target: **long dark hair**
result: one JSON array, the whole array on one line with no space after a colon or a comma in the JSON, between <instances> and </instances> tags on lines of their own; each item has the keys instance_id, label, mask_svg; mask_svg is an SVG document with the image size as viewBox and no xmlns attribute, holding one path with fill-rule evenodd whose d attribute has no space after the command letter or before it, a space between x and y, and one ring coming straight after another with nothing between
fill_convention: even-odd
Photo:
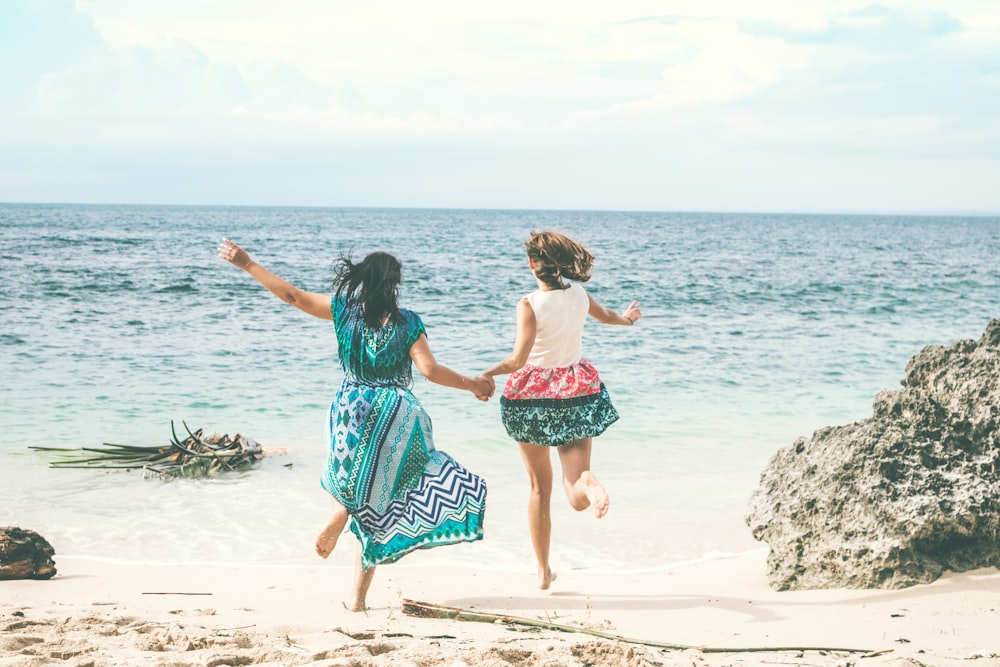
<instances>
[{"instance_id":1,"label":"long dark hair","mask_svg":"<svg viewBox=\"0 0 1000 667\"><path fill-rule=\"evenodd\" d=\"M334 268L335 274L333 285L337 298L344 297L349 304L358 304L362 307L365 324L372 329L378 329L387 321L397 321L401 318L397 302L398 286L401 281L401 263L393 256L384 252L373 252L358 263L352 262L350 255L339 257Z\"/></svg>"},{"instance_id":2,"label":"long dark hair","mask_svg":"<svg viewBox=\"0 0 1000 667\"><path fill-rule=\"evenodd\" d=\"M551 231L533 232L525 243L528 256L533 262L535 276L552 289L564 289L568 287L563 278L578 282L585 282L590 279L593 260L593 256L585 247L560 233Z\"/></svg>"}]
</instances>

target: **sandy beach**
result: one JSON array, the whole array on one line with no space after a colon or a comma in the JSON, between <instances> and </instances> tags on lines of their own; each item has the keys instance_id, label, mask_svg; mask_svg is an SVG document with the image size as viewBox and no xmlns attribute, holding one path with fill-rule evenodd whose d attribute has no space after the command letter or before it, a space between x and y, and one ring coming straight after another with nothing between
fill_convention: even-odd
<instances>
[{"instance_id":1,"label":"sandy beach","mask_svg":"<svg viewBox=\"0 0 1000 667\"><path fill-rule=\"evenodd\" d=\"M50 581L0 581L0 665L4 667L61 664L75 667L121 665L219 666L226 665L581 665L987 665L1000 665L1000 635L997 631L1000 606L1000 574L994 569L947 575L933 584L894 591L847 590L774 592L766 585L765 550L667 569L624 574L579 570L562 572L550 592L536 589L533 573L398 565L382 566L369 595L370 611L351 614L341 604L351 578L348 568L318 561L315 567L266 568L207 565L132 565L56 556L58 575ZM586 629L623 638L615 639L519 624L421 618L402 613L405 599ZM647 646L638 641L697 647L688 649Z\"/></svg>"}]
</instances>

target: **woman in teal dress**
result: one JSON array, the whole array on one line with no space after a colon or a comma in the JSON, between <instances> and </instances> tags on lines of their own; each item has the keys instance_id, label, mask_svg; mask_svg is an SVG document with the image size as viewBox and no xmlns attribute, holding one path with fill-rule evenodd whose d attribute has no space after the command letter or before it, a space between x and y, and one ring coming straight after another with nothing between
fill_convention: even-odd
<instances>
[{"instance_id":1,"label":"woman in teal dress","mask_svg":"<svg viewBox=\"0 0 1000 667\"><path fill-rule=\"evenodd\" d=\"M316 551L323 559L329 556L348 523L360 543L351 610L365 610L367 593L377 564L393 562L413 550L482 539L486 483L445 453L435 449L430 418L410 389L413 365L431 382L469 391L485 402L493 394L493 380L484 377L470 378L437 363L429 347L424 326L418 314L397 306L397 292L401 277L401 264L389 254L376 251L357 263L342 257L337 265L333 296L303 291L259 265L239 246L225 238L219 248L220 257L244 270L276 296L311 315L334 322L344 381L330 408L328 422L329 452L320 483L333 499L334 513L317 538Z\"/></svg>"}]
</instances>

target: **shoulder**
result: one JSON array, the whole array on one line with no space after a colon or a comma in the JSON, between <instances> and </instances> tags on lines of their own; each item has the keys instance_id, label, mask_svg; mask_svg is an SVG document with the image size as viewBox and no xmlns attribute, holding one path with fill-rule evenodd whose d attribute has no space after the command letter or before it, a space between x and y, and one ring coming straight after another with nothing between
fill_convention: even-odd
<instances>
[{"instance_id":1,"label":"shoulder","mask_svg":"<svg viewBox=\"0 0 1000 667\"><path fill-rule=\"evenodd\" d=\"M415 312L411 310L401 308L399 312L405 329L409 332L415 332L417 336L421 333L426 333L426 328L420 316Z\"/></svg>"},{"instance_id":2,"label":"shoulder","mask_svg":"<svg viewBox=\"0 0 1000 667\"><path fill-rule=\"evenodd\" d=\"M539 298L540 290L526 295L517 300L517 308L518 312L525 310L532 312L539 307Z\"/></svg>"}]
</instances>

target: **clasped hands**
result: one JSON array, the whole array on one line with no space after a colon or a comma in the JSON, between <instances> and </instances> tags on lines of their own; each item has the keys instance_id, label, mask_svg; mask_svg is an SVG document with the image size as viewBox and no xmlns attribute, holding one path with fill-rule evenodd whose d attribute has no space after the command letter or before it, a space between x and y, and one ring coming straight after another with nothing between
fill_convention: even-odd
<instances>
[{"instance_id":1,"label":"clasped hands","mask_svg":"<svg viewBox=\"0 0 1000 667\"><path fill-rule=\"evenodd\" d=\"M473 393L478 400L486 402L491 398L495 391L495 383L492 376L480 375L472 379L473 385Z\"/></svg>"}]
</instances>

